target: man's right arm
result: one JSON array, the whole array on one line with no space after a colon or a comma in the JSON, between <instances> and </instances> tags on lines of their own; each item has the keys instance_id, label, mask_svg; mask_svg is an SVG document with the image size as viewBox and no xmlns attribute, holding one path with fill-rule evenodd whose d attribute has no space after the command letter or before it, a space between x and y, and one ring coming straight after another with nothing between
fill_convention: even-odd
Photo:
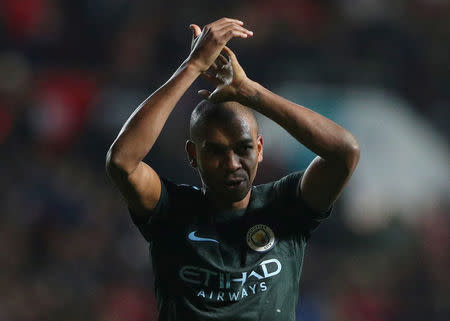
<instances>
[{"instance_id":1,"label":"man's right arm","mask_svg":"<svg viewBox=\"0 0 450 321\"><path fill-rule=\"evenodd\" d=\"M109 175L125 198L129 206L137 216L143 216L155 208L161 193L161 183L157 174L152 168L142 161L153 146L173 108L184 93L198 76L200 72L187 62L184 62L167 82L143 102L133 113L126 122L107 153L106 162L106 168Z\"/></svg>"},{"instance_id":2,"label":"man's right arm","mask_svg":"<svg viewBox=\"0 0 450 321\"><path fill-rule=\"evenodd\" d=\"M227 42L234 37L246 38L253 33L242 27L243 23L234 19L224 18L205 26L201 34L199 27L194 24L193 32L198 38L189 56L166 83L145 100L132 114L126 122L107 153L106 162L106 170L125 198L129 206L137 216L144 218L154 209L159 200L161 192L161 182L156 172L149 166L142 161L153 146L171 112L181 97L199 75L210 67L216 59Z\"/></svg>"}]
</instances>

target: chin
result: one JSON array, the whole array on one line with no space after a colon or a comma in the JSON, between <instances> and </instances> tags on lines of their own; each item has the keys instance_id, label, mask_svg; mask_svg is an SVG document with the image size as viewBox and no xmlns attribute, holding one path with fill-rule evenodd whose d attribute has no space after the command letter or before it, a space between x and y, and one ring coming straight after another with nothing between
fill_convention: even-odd
<instances>
[{"instance_id":1,"label":"chin","mask_svg":"<svg viewBox=\"0 0 450 321\"><path fill-rule=\"evenodd\" d=\"M222 202L231 203L238 202L244 199L247 195L251 187L250 183L247 181L245 181L242 186L237 186L233 188L222 185L210 186L206 188L209 190L211 195L216 198Z\"/></svg>"},{"instance_id":2,"label":"chin","mask_svg":"<svg viewBox=\"0 0 450 321\"><path fill-rule=\"evenodd\" d=\"M240 201L245 198L248 193L250 189L247 185L243 187L233 191L225 191L223 194L225 198L231 202L236 202Z\"/></svg>"}]
</instances>

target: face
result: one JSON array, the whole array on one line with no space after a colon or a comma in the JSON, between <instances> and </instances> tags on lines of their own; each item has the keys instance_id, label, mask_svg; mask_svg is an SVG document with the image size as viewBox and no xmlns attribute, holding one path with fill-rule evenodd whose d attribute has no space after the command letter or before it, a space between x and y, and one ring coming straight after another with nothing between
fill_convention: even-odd
<instances>
[{"instance_id":1,"label":"face","mask_svg":"<svg viewBox=\"0 0 450 321\"><path fill-rule=\"evenodd\" d=\"M206 125L203 132L202 139L195 143L187 142L187 149L192 165L197 168L201 177L206 192L211 195L222 203L231 203L240 201L247 195L250 190L257 171L258 163L262 161L262 149L263 145L262 136L258 135L256 125L250 120L242 116L226 124L210 123Z\"/></svg>"}]
</instances>

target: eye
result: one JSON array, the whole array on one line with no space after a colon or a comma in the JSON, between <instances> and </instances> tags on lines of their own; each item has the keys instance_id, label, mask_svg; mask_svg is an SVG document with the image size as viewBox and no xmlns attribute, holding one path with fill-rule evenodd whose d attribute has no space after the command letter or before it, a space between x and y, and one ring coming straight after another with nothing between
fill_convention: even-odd
<instances>
[{"instance_id":1,"label":"eye","mask_svg":"<svg viewBox=\"0 0 450 321\"><path fill-rule=\"evenodd\" d=\"M205 148L206 153L213 155L219 155L223 153L225 149L221 147L212 145L210 145Z\"/></svg>"},{"instance_id":2,"label":"eye","mask_svg":"<svg viewBox=\"0 0 450 321\"><path fill-rule=\"evenodd\" d=\"M253 150L253 145L243 145L239 147L238 146L237 153L242 155L246 154L252 150Z\"/></svg>"}]
</instances>

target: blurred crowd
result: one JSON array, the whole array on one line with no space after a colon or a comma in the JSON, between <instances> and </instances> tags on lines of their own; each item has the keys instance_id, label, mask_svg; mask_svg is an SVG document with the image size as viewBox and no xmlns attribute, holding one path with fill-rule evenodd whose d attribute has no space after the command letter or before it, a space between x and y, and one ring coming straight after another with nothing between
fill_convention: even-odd
<instances>
[{"instance_id":1,"label":"blurred crowd","mask_svg":"<svg viewBox=\"0 0 450 321\"><path fill-rule=\"evenodd\" d=\"M0 321L157 321L152 275L147 245L129 219L125 204L104 171L105 154L126 119L141 101L167 80L189 53L191 39L190 22L201 26L224 16L240 18L255 35L251 40L233 40L230 44L250 77L274 90L281 80L348 87L364 84L398 94L440 135L449 139L450 79L450 3L446 0L283 0L221 1L57 0L0 0L0 201L3 206L0 217ZM349 228L343 214L343 201L338 202L331 218L313 234L305 259L297 321L447 321L450 315L450 269L449 200L440 198L416 223L409 225L394 219L384 228L366 234ZM200 98L194 92L208 84L200 79L181 100L147 159L160 174L183 183L200 184L196 175L186 162L184 150L189 114ZM288 173L281 160L273 157L261 167L257 183L267 182Z\"/></svg>"}]
</instances>

